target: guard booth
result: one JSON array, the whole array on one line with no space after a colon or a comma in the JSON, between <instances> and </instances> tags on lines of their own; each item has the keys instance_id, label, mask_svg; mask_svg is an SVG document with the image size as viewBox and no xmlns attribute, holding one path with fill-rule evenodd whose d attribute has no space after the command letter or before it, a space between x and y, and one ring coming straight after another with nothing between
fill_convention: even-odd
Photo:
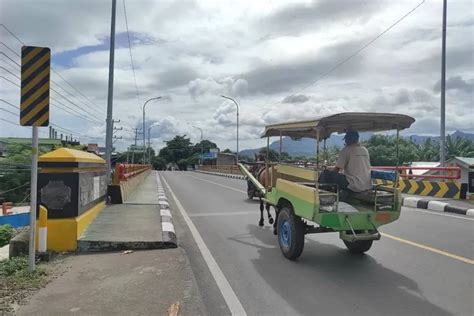
<instances>
[{"instance_id":1,"label":"guard booth","mask_svg":"<svg viewBox=\"0 0 474 316\"><path fill-rule=\"evenodd\" d=\"M75 251L77 247L77 241L84 231L105 205L107 189L106 168L105 160L94 154L67 148L60 148L39 157L39 166L37 204L45 206L48 212L47 219L47 249L51 251ZM39 214L37 209L37 219Z\"/></svg>"}]
</instances>

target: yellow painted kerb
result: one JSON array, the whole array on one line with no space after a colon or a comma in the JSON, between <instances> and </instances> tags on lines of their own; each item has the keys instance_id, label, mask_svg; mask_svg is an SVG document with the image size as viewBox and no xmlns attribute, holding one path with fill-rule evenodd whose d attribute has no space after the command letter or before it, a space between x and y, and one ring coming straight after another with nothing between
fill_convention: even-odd
<instances>
[{"instance_id":1,"label":"yellow painted kerb","mask_svg":"<svg viewBox=\"0 0 474 316\"><path fill-rule=\"evenodd\" d=\"M105 164L105 160L94 154L78 150L67 148L61 148L45 154L39 157L39 162L77 162L96 163L100 163Z\"/></svg>"},{"instance_id":2,"label":"yellow painted kerb","mask_svg":"<svg viewBox=\"0 0 474 316\"><path fill-rule=\"evenodd\" d=\"M75 251L77 247L77 241L88 226L104 207L106 202L101 202L86 212L75 218L59 219L49 219L47 222L47 249L50 251L60 252L61 251ZM37 221L37 229L39 226L39 221Z\"/></svg>"}]
</instances>

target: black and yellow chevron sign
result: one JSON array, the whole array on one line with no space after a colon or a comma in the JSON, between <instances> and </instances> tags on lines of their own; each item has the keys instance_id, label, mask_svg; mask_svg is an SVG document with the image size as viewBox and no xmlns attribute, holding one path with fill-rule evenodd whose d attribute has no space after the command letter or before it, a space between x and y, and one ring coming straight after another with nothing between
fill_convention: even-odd
<instances>
[{"instance_id":1,"label":"black and yellow chevron sign","mask_svg":"<svg viewBox=\"0 0 474 316\"><path fill-rule=\"evenodd\" d=\"M45 47L23 46L21 60L21 95L20 118L20 125L25 126L49 126L50 72L50 64L51 56L50 49Z\"/></svg>"},{"instance_id":2,"label":"black and yellow chevron sign","mask_svg":"<svg viewBox=\"0 0 474 316\"><path fill-rule=\"evenodd\" d=\"M465 192L466 188L463 188L462 184L458 182L441 182L422 180L417 180L399 179L399 188L401 193L413 194L417 195L426 196L432 196L440 198L446 198L459 199L463 196L465 196ZM376 179L375 183L385 185L393 185L393 182L391 181Z\"/></svg>"}]
</instances>

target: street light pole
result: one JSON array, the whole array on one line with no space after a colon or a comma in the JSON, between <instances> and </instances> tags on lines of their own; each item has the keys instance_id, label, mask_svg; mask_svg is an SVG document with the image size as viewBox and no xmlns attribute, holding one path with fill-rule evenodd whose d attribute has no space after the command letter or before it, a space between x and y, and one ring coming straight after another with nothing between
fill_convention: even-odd
<instances>
[{"instance_id":1,"label":"street light pole","mask_svg":"<svg viewBox=\"0 0 474 316\"><path fill-rule=\"evenodd\" d=\"M201 139L200 137L201 143L201 152L200 161L200 165L203 165L203 130L200 128L196 126L191 126L199 130L200 131Z\"/></svg>"},{"instance_id":2,"label":"street light pole","mask_svg":"<svg viewBox=\"0 0 474 316\"><path fill-rule=\"evenodd\" d=\"M237 102L232 98L222 95L221 96L221 97L229 100L234 101L232 102L236 105L237 111L237 136L236 134L237 142L237 163L239 160L239 106Z\"/></svg>"},{"instance_id":3,"label":"street light pole","mask_svg":"<svg viewBox=\"0 0 474 316\"><path fill-rule=\"evenodd\" d=\"M114 70L114 59L115 37L115 31L116 9L116 0L112 0L111 27L110 43L109 62L109 70L108 93L107 109L106 124L106 157L107 183L109 183L111 179L111 160L113 141L112 142L113 126L112 116L113 114L113 92Z\"/></svg>"},{"instance_id":4,"label":"street light pole","mask_svg":"<svg viewBox=\"0 0 474 316\"><path fill-rule=\"evenodd\" d=\"M145 163L145 154L146 146L145 139L146 141L145 128L145 110L147 103L153 100L157 100L163 98L160 96L158 97L151 98L146 101L143 106L143 142L143 163Z\"/></svg>"},{"instance_id":5,"label":"street light pole","mask_svg":"<svg viewBox=\"0 0 474 316\"><path fill-rule=\"evenodd\" d=\"M440 121L441 119L440 126L440 166L443 167L445 166L445 84L446 78L445 80L446 70L446 29L447 7L447 0L443 0L443 11L442 34L442 47L441 70L441 113Z\"/></svg>"},{"instance_id":6,"label":"street light pole","mask_svg":"<svg viewBox=\"0 0 474 316\"><path fill-rule=\"evenodd\" d=\"M151 162L151 130L153 127L160 126L157 124L155 125L151 125L148 129L148 160L150 164Z\"/></svg>"}]
</instances>

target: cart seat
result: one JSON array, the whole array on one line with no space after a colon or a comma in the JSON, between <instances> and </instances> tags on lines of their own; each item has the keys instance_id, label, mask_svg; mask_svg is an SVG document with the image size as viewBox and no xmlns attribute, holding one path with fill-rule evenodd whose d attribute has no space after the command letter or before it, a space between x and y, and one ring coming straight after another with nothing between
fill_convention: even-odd
<instances>
[{"instance_id":1,"label":"cart seat","mask_svg":"<svg viewBox=\"0 0 474 316\"><path fill-rule=\"evenodd\" d=\"M374 204L376 196L377 196L377 204L382 204L386 205L389 204L393 204L394 200L394 194L390 192L383 191L377 190L378 191L371 189L373 190L368 190L361 192L356 192L348 191L348 197L353 198L367 203Z\"/></svg>"}]
</instances>

